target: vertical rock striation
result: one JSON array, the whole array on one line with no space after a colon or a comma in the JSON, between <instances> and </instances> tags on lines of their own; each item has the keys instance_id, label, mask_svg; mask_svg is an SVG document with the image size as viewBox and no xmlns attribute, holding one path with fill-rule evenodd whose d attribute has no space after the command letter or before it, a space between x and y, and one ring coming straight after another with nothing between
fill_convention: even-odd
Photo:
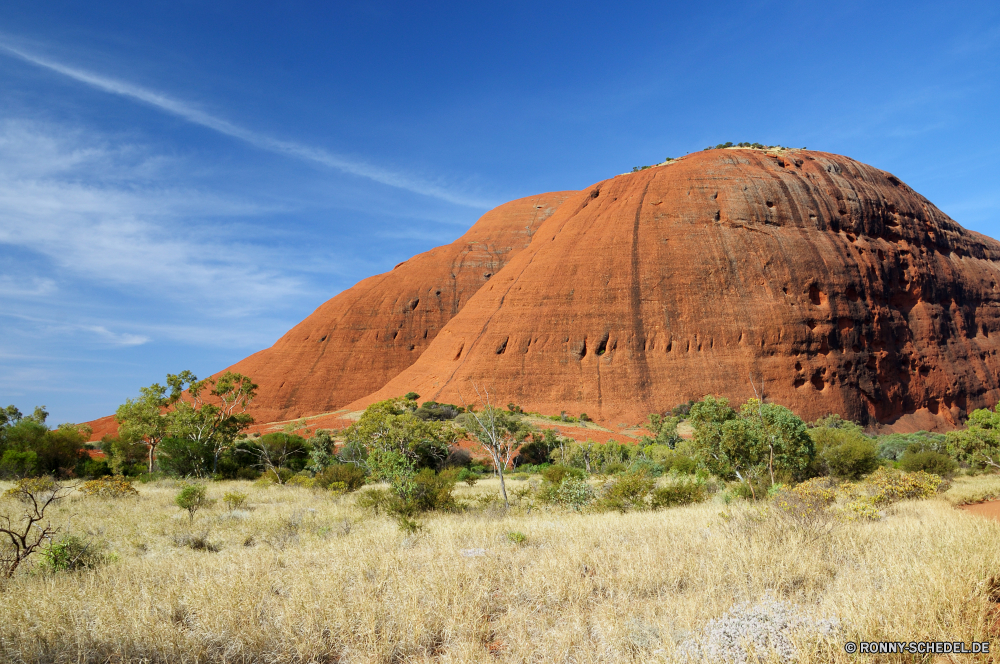
<instances>
[{"instance_id":1,"label":"vertical rock striation","mask_svg":"<svg viewBox=\"0 0 1000 664\"><path fill-rule=\"evenodd\" d=\"M448 321L465 306L470 297L528 245L539 227L572 192L542 194L509 202L485 214L466 234L452 243L415 256L386 273L370 277L328 301L271 346L228 368L252 377L261 386L252 413L259 422L279 421L331 411L378 389L418 358Z\"/></svg>"},{"instance_id":2,"label":"vertical rock striation","mask_svg":"<svg viewBox=\"0 0 1000 664\"><path fill-rule=\"evenodd\" d=\"M535 232L529 247L517 254L447 320L416 362L350 408L415 390L425 398L454 402L474 399L474 385L489 389L495 401L548 412L583 412L606 421L635 421L689 399L713 392L740 400L752 396L751 377L774 400L811 419L832 412L867 423L894 423L902 427L949 426L971 408L995 404L1000 396L1000 242L964 229L896 177L845 157L821 152L724 149L693 154L669 164L607 180L569 197Z\"/></svg>"}]
</instances>

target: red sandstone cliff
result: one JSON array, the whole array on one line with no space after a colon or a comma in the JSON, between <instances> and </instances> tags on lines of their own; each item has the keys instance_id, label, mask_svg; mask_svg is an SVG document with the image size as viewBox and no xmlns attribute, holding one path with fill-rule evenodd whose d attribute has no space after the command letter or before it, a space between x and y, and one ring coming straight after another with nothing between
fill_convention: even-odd
<instances>
[{"instance_id":1,"label":"red sandstone cliff","mask_svg":"<svg viewBox=\"0 0 1000 664\"><path fill-rule=\"evenodd\" d=\"M528 245L540 225L574 192L558 192L538 195L509 202L488 212L464 235L454 242L411 258L389 272L368 278L328 301L271 346L228 368L252 377L259 386L259 394L251 411L258 422L283 420L332 411L378 389L419 357L446 323L462 309L471 296Z\"/></svg>"},{"instance_id":2,"label":"red sandstone cliff","mask_svg":"<svg viewBox=\"0 0 1000 664\"><path fill-rule=\"evenodd\" d=\"M415 390L425 398L458 403L475 398L473 384L488 388L497 404L513 401L534 411L583 413L613 423L636 420L710 392L741 400L751 396L750 377L764 382L767 397L810 419L835 411L856 421L922 425L953 423L966 409L995 404L1000 396L1000 243L964 229L894 176L845 157L821 152L729 149L696 153L669 164L603 181L571 197L537 229L528 248L513 256L439 331L414 364L348 408L359 409L377 400ZM406 301L394 293L381 298Z\"/></svg>"}]
</instances>

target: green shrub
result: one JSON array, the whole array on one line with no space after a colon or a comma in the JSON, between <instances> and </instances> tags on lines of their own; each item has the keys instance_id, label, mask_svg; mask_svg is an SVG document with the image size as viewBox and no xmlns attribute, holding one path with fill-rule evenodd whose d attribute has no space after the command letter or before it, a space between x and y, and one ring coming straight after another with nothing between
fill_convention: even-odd
<instances>
[{"instance_id":1,"label":"green shrub","mask_svg":"<svg viewBox=\"0 0 1000 664\"><path fill-rule=\"evenodd\" d=\"M457 506L453 495L458 473L452 469L438 473L430 469L424 469L413 476L409 493L405 495L400 495L385 489L371 489L358 494L357 505L361 507L371 509L377 514L384 512L392 516L408 518L427 511L452 509Z\"/></svg>"},{"instance_id":2,"label":"green shrub","mask_svg":"<svg viewBox=\"0 0 1000 664\"><path fill-rule=\"evenodd\" d=\"M592 502L594 498L594 489L582 478L577 476L569 475L564 478L555 492L555 500L563 506L572 508L578 511Z\"/></svg>"},{"instance_id":3,"label":"green shrub","mask_svg":"<svg viewBox=\"0 0 1000 664\"><path fill-rule=\"evenodd\" d=\"M277 469L269 469L260 476L259 481L263 484L285 484L297 474L289 468L279 468Z\"/></svg>"},{"instance_id":4,"label":"green shrub","mask_svg":"<svg viewBox=\"0 0 1000 664\"><path fill-rule=\"evenodd\" d=\"M838 478L855 480L876 470L880 464L877 450L872 440L860 435L856 435L848 438L841 443L824 448L821 453L831 475Z\"/></svg>"},{"instance_id":5,"label":"green shrub","mask_svg":"<svg viewBox=\"0 0 1000 664\"><path fill-rule=\"evenodd\" d=\"M197 511L208 504L206 486L198 484L189 484L184 486L175 498L175 504L182 509L188 511L190 520L193 521L194 516Z\"/></svg>"},{"instance_id":6,"label":"green shrub","mask_svg":"<svg viewBox=\"0 0 1000 664\"><path fill-rule=\"evenodd\" d=\"M38 461L37 454L33 451L26 451L6 450L0 458L0 477L25 477L35 474L38 466Z\"/></svg>"},{"instance_id":7,"label":"green shrub","mask_svg":"<svg viewBox=\"0 0 1000 664\"><path fill-rule=\"evenodd\" d=\"M953 474L959 465L952 458L945 454L929 450L918 452L906 451L899 460L899 467L903 470L909 472L922 471L944 477Z\"/></svg>"},{"instance_id":8,"label":"green shrub","mask_svg":"<svg viewBox=\"0 0 1000 664\"><path fill-rule=\"evenodd\" d=\"M247 493L236 491L230 491L224 494L223 499L229 510L233 510L242 509L246 504L249 497Z\"/></svg>"},{"instance_id":9,"label":"green shrub","mask_svg":"<svg viewBox=\"0 0 1000 664\"><path fill-rule=\"evenodd\" d=\"M748 481L736 482L730 485L730 490L733 496L747 500L762 500L768 497L768 485L758 478Z\"/></svg>"},{"instance_id":10,"label":"green shrub","mask_svg":"<svg viewBox=\"0 0 1000 664\"><path fill-rule=\"evenodd\" d=\"M617 476L612 480L606 482L602 489L600 503L605 509L616 510L624 513L630 510L640 510L646 508L646 500L655 485L655 480L643 471L634 471Z\"/></svg>"},{"instance_id":11,"label":"green shrub","mask_svg":"<svg viewBox=\"0 0 1000 664\"><path fill-rule=\"evenodd\" d=\"M458 474L455 470L448 470L437 473L430 469L423 469L413 477L414 487L408 500L414 512L424 512L434 510L453 509L456 505L453 494Z\"/></svg>"},{"instance_id":12,"label":"green shrub","mask_svg":"<svg viewBox=\"0 0 1000 664\"><path fill-rule=\"evenodd\" d=\"M468 468L462 468L458 473L457 480L465 483L470 487L474 486L480 478L481 476Z\"/></svg>"},{"instance_id":13,"label":"green shrub","mask_svg":"<svg viewBox=\"0 0 1000 664\"><path fill-rule=\"evenodd\" d=\"M543 479L548 482L554 485L560 485L566 477L573 477L578 479L582 479L586 477L586 473L583 469L571 467L559 464L551 466L542 472Z\"/></svg>"},{"instance_id":14,"label":"green shrub","mask_svg":"<svg viewBox=\"0 0 1000 664\"><path fill-rule=\"evenodd\" d=\"M77 466L76 471L77 477L99 478L113 475L112 470L108 462L102 459L86 459Z\"/></svg>"},{"instance_id":15,"label":"green shrub","mask_svg":"<svg viewBox=\"0 0 1000 664\"><path fill-rule=\"evenodd\" d=\"M387 489L369 489L359 493L356 500L356 505L361 508L370 509L377 515L390 512L390 503L393 503L394 495Z\"/></svg>"},{"instance_id":16,"label":"green shrub","mask_svg":"<svg viewBox=\"0 0 1000 664\"><path fill-rule=\"evenodd\" d=\"M661 509L701 502L707 499L708 493L706 486L697 480L684 480L656 488L651 493L650 505L654 509Z\"/></svg>"},{"instance_id":17,"label":"green shrub","mask_svg":"<svg viewBox=\"0 0 1000 664\"><path fill-rule=\"evenodd\" d=\"M109 557L105 555L101 546L74 535L67 534L52 542L42 553L41 569L51 572L70 571L94 568L107 561Z\"/></svg>"},{"instance_id":18,"label":"green shrub","mask_svg":"<svg viewBox=\"0 0 1000 664\"><path fill-rule=\"evenodd\" d=\"M623 463L617 462L611 462L606 465L602 468L602 472L607 475L615 475L627 472L627 467Z\"/></svg>"},{"instance_id":19,"label":"green shrub","mask_svg":"<svg viewBox=\"0 0 1000 664\"><path fill-rule=\"evenodd\" d=\"M336 463L328 466L323 470L315 475L316 485L328 490L333 483L342 483L346 492L354 492L361 488L365 482L365 473L362 468L354 464L347 463L347 464Z\"/></svg>"},{"instance_id":20,"label":"green shrub","mask_svg":"<svg viewBox=\"0 0 1000 664\"><path fill-rule=\"evenodd\" d=\"M511 531L506 534L506 538L511 542L517 545L520 545L524 544L528 537L523 533L518 531Z\"/></svg>"}]
</instances>

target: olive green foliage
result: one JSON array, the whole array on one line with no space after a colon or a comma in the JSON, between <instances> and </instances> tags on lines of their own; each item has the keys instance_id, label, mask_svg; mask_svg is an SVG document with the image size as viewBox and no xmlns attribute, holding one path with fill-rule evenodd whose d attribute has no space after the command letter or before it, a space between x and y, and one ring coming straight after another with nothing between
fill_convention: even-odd
<instances>
[{"instance_id":1,"label":"olive green foliage","mask_svg":"<svg viewBox=\"0 0 1000 664\"><path fill-rule=\"evenodd\" d=\"M377 480L388 482L396 494L405 498L413 489L413 478L419 468L441 468L449 453L449 446L455 443L462 435L462 428L450 421L424 420L414 414L414 401L395 399L390 399L370 405L358 421L346 430L346 445L364 447L366 457L364 463L372 476Z\"/></svg>"},{"instance_id":2,"label":"olive green foliage","mask_svg":"<svg viewBox=\"0 0 1000 664\"><path fill-rule=\"evenodd\" d=\"M506 538L512 543L518 545L522 545L527 541L527 536L523 533L519 531L510 531L506 533Z\"/></svg>"},{"instance_id":3,"label":"olive green foliage","mask_svg":"<svg viewBox=\"0 0 1000 664\"><path fill-rule=\"evenodd\" d=\"M357 505L361 507L371 509L377 514L384 513L393 517L404 532L414 533L422 527L412 519L423 513L435 510L450 510L458 507L453 495L458 473L452 469L438 473L426 467L411 477L409 491L404 494L391 490L383 489L371 489L361 492L357 499Z\"/></svg>"},{"instance_id":4,"label":"olive green foliage","mask_svg":"<svg viewBox=\"0 0 1000 664\"><path fill-rule=\"evenodd\" d=\"M48 414L44 407L37 407L31 415L25 416L14 406L0 409L0 478L17 478L50 475L63 477L78 473L90 459L83 449L90 434L89 428L66 424L51 430L46 424Z\"/></svg>"},{"instance_id":5,"label":"olive green foliage","mask_svg":"<svg viewBox=\"0 0 1000 664\"><path fill-rule=\"evenodd\" d=\"M530 428L522 421L521 416L490 405L487 393L485 403L481 411L476 412L470 407L465 419L465 424L473 438L479 443L480 448L489 455L500 480L500 492L505 505L509 509L509 501L507 493L504 472L512 463L514 455L530 433Z\"/></svg>"},{"instance_id":6,"label":"olive green foliage","mask_svg":"<svg viewBox=\"0 0 1000 664\"><path fill-rule=\"evenodd\" d=\"M589 473L598 473L609 474L611 469L627 466L640 455L640 447L636 444L623 444L616 441L610 440L603 444L588 440L584 442L578 442L568 438L550 452L550 459L558 464L580 468Z\"/></svg>"},{"instance_id":7,"label":"olive green foliage","mask_svg":"<svg viewBox=\"0 0 1000 664\"><path fill-rule=\"evenodd\" d=\"M567 477L572 477L580 479L584 479L587 475L582 469L569 466L561 465L557 464L549 467L542 474L544 480L549 483L554 485L558 485Z\"/></svg>"},{"instance_id":8,"label":"olive green foliage","mask_svg":"<svg viewBox=\"0 0 1000 664\"><path fill-rule=\"evenodd\" d=\"M964 430L947 433L947 446L949 453L960 461L978 469L989 467L995 469L1000 469L1000 412L988 409L977 409L970 414Z\"/></svg>"},{"instance_id":9,"label":"olive green foliage","mask_svg":"<svg viewBox=\"0 0 1000 664\"><path fill-rule=\"evenodd\" d=\"M331 432L326 430L316 430L315 434L306 441L309 452L308 462L304 467L314 473L320 472L336 460L336 446Z\"/></svg>"},{"instance_id":10,"label":"olive green foliage","mask_svg":"<svg viewBox=\"0 0 1000 664\"><path fill-rule=\"evenodd\" d=\"M364 485L366 477L364 469L352 464L333 463L316 474L314 479L317 486L324 488L328 488L335 483L342 483L345 491L351 492L356 491Z\"/></svg>"},{"instance_id":11,"label":"olive green foliage","mask_svg":"<svg viewBox=\"0 0 1000 664\"><path fill-rule=\"evenodd\" d=\"M681 450L658 444L652 444L642 448L642 455L653 464L651 471L656 475L672 471L682 474L694 474L698 466L697 459L686 455ZM633 468L641 464L638 460L633 462Z\"/></svg>"},{"instance_id":12,"label":"olive green foliage","mask_svg":"<svg viewBox=\"0 0 1000 664\"><path fill-rule=\"evenodd\" d=\"M709 495L707 486L703 481L692 479L686 479L669 483L663 486L653 489L650 495L650 506L654 509L662 509L701 502L707 499Z\"/></svg>"},{"instance_id":13,"label":"olive green foliage","mask_svg":"<svg viewBox=\"0 0 1000 664\"><path fill-rule=\"evenodd\" d=\"M67 534L54 541L46 548L41 551L41 560L40 567L45 571L53 573L65 571L69 572L86 569L93 569L108 561L109 557L105 553L101 545L93 541L89 541L76 535Z\"/></svg>"},{"instance_id":14,"label":"olive green foliage","mask_svg":"<svg viewBox=\"0 0 1000 664\"><path fill-rule=\"evenodd\" d=\"M772 485L785 478L794 478L804 475L815 454L813 441L806 432L805 423L785 407L752 399L748 401L737 411L731 407L726 399L708 396L692 406L688 417L696 429L691 449L701 465L722 479L736 478L748 484L752 494L756 496L755 486L763 480Z\"/></svg>"},{"instance_id":15,"label":"olive green foliage","mask_svg":"<svg viewBox=\"0 0 1000 664\"><path fill-rule=\"evenodd\" d=\"M123 438L119 435L105 435L100 442L100 447L107 457L110 469L114 475L121 475L130 476L142 473L148 456L147 446L141 439L133 438Z\"/></svg>"},{"instance_id":16,"label":"olive green foliage","mask_svg":"<svg viewBox=\"0 0 1000 664\"><path fill-rule=\"evenodd\" d=\"M737 147L761 149L774 148L782 147L777 145L770 146L755 142L751 143L747 142L734 143L730 141L729 142L721 143L714 146L708 146L704 150L731 148L729 147Z\"/></svg>"},{"instance_id":17,"label":"olive green foliage","mask_svg":"<svg viewBox=\"0 0 1000 664\"><path fill-rule=\"evenodd\" d=\"M677 432L677 425L682 421L682 417L675 415L668 415L650 414L645 425L648 430L653 434L653 437L644 436L641 440L642 446L655 445L659 445L674 449L681 440L681 438Z\"/></svg>"},{"instance_id":18,"label":"olive green foliage","mask_svg":"<svg viewBox=\"0 0 1000 664\"><path fill-rule=\"evenodd\" d=\"M865 435L859 425L836 415L832 415L815 422L809 433L815 445L817 456L810 469L812 475L830 475L838 478L856 480L874 471L880 464L877 447L874 440Z\"/></svg>"},{"instance_id":19,"label":"olive green foliage","mask_svg":"<svg viewBox=\"0 0 1000 664\"><path fill-rule=\"evenodd\" d=\"M908 472L922 471L944 477L948 477L954 473L959 465L951 457L945 454L929 450L919 451L908 451L900 457L899 468Z\"/></svg>"},{"instance_id":20,"label":"olive green foliage","mask_svg":"<svg viewBox=\"0 0 1000 664\"><path fill-rule=\"evenodd\" d=\"M249 497L247 493L236 491L229 491L224 494L223 499L228 509L233 510L243 509L245 506Z\"/></svg>"},{"instance_id":21,"label":"olive green foliage","mask_svg":"<svg viewBox=\"0 0 1000 664\"><path fill-rule=\"evenodd\" d=\"M647 508L647 500L656 483L655 479L643 471L634 471L617 475L612 479L605 483L601 490L599 504L606 509L615 510L623 513L634 510L641 510Z\"/></svg>"},{"instance_id":22,"label":"olive green foliage","mask_svg":"<svg viewBox=\"0 0 1000 664\"><path fill-rule=\"evenodd\" d=\"M891 434L879 436L876 441L879 457L892 461L899 461L908 450L919 451L926 450L943 453L947 453L947 438L945 434L920 431L915 433L901 434Z\"/></svg>"},{"instance_id":23,"label":"olive green foliage","mask_svg":"<svg viewBox=\"0 0 1000 664\"><path fill-rule=\"evenodd\" d=\"M450 404L439 403L432 401L427 401L414 411L414 415L423 420L428 421L444 421L453 420L460 414L464 412L464 408Z\"/></svg>"},{"instance_id":24,"label":"olive green foliage","mask_svg":"<svg viewBox=\"0 0 1000 664\"><path fill-rule=\"evenodd\" d=\"M177 374L167 374L167 387L157 384L141 388L139 398L129 400L118 408L115 416L119 425L118 438L131 444L142 443L147 449L148 472L153 472L158 450L163 456L163 468L172 474L202 476L219 471L220 460L235 447L237 438L254 420L245 411L256 396L257 387L248 377L228 371L217 378L199 379L188 370Z\"/></svg>"},{"instance_id":25,"label":"olive green foliage","mask_svg":"<svg viewBox=\"0 0 1000 664\"><path fill-rule=\"evenodd\" d=\"M477 483L481 476L477 473L469 468L461 468L458 473L457 477L457 481L463 482L471 487Z\"/></svg>"},{"instance_id":26,"label":"olive green foliage","mask_svg":"<svg viewBox=\"0 0 1000 664\"><path fill-rule=\"evenodd\" d=\"M525 443L520 446L518 455L515 461L515 466L544 464L548 462L552 452L559 447L560 442L554 430L545 428L542 432L531 432Z\"/></svg>"},{"instance_id":27,"label":"olive green foliage","mask_svg":"<svg viewBox=\"0 0 1000 664\"><path fill-rule=\"evenodd\" d=\"M175 504L189 513L190 520L193 521L196 512L200 509L208 504L207 491L205 486L201 484L189 484L184 486L175 498Z\"/></svg>"}]
</instances>

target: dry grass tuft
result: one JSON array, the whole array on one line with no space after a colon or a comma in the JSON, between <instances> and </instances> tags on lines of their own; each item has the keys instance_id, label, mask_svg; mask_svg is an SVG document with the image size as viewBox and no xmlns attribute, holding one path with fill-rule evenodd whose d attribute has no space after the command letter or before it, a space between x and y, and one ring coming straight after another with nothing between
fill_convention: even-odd
<instances>
[{"instance_id":1,"label":"dry grass tuft","mask_svg":"<svg viewBox=\"0 0 1000 664\"><path fill-rule=\"evenodd\" d=\"M521 507L506 516L491 507L427 517L420 532L405 535L392 520L356 508L353 496L336 497L299 487L260 488L241 481L208 485L210 499L234 491L249 494L243 509L227 510L223 500L197 513L193 523L172 503L178 486L168 482L139 486L139 497L112 500L75 494L53 512L53 522L101 539L119 560L97 569L52 574L22 573L0 590L0 660L23 662L187 661L266 662L560 662L679 661L682 652L705 653L716 627L744 615L763 615L768 625L798 624L798 631L780 628L772 641L804 662L859 662L843 652L843 640L990 640L1000 565L1000 524L958 511L942 498L893 504L877 522L837 522L824 529L807 528L778 509L717 501L655 512L595 514ZM985 479L957 480L945 499L981 490ZM459 487L462 498L496 493L495 482L483 480L475 488ZM215 548L180 545L198 538ZM0 511L16 505L0 498Z\"/></svg>"}]
</instances>

